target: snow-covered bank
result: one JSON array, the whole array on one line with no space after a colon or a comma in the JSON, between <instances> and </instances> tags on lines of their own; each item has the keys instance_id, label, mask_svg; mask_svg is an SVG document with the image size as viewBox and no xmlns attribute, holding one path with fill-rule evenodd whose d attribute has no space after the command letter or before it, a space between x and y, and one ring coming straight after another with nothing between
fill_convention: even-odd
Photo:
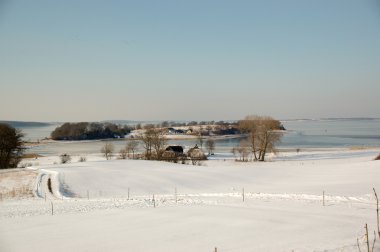
<instances>
[{"instance_id":1,"label":"snow-covered bank","mask_svg":"<svg viewBox=\"0 0 380 252\"><path fill-rule=\"evenodd\" d=\"M97 211L84 214L71 214L51 216L40 216L1 220L2 227L1 231L0 246L0 251L180 251L213 251L215 246L220 251L313 251L357 251L356 238L358 238L364 250L363 227L364 222L373 223L372 210L366 209L348 208L344 206L324 207L319 205L294 202L282 202L280 207L277 202L253 202L236 206L215 205L211 206L181 206L165 208L132 208Z\"/></svg>"},{"instance_id":2,"label":"snow-covered bank","mask_svg":"<svg viewBox=\"0 0 380 252\"><path fill-rule=\"evenodd\" d=\"M138 160L102 160L97 156L90 157L87 162L66 164L45 165L42 158L34 189L36 199L6 200L0 203L0 251L202 251L213 251L216 246L221 251L357 251L356 238L364 250L364 224L368 223L371 235L376 227L376 204L371 188L380 188L380 161L372 161L378 150L340 151L335 150L330 152L286 153L271 157L270 162L236 162L224 154L218 154L201 166L197 166ZM325 206L323 206L323 191L325 195ZM47 184L49 178L51 182L50 190ZM375 251L380 251L378 242Z\"/></svg>"},{"instance_id":3,"label":"snow-covered bank","mask_svg":"<svg viewBox=\"0 0 380 252\"><path fill-rule=\"evenodd\" d=\"M59 165L41 166L43 170L59 173L61 181L67 185L71 192L81 197L87 197L87 191L96 196L101 192L110 196L126 195L129 188L134 195L171 194L176 186L179 193L226 193L239 191L244 187L247 192L282 193L288 193L321 195L322 191L334 195L360 196L371 192L372 187L380 187L380 163L373 160L374 151L354 151L342 152L329 153L312 153L307 156L303 154L286 154L277 157L271 162L236 162L230 159L222 159L205 161L202 166L198 166L139 160L107 160ZM328 159L328 155L334 156Z\"/></svg>"}]
</instances>

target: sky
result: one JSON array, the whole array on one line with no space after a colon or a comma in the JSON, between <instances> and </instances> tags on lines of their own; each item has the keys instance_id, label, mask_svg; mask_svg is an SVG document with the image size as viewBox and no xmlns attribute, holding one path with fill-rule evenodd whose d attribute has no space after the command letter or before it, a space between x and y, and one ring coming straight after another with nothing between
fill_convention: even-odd
<instances>
[{"instance_id":1,"label":"sky","mask_svg":"<svg viewBox=\"0 0 380 252\"><path fill-rule=\"evenodd\" d=\"M236 120L248 115L268 115L278 119L345 117L380 117L380 0L279 0L245 1L201 0L123 1L69 0L65 1L45 0L0 0L0 120L47 121L93 121L117 119L130 120Z\"/></svg>"}]
</instances>

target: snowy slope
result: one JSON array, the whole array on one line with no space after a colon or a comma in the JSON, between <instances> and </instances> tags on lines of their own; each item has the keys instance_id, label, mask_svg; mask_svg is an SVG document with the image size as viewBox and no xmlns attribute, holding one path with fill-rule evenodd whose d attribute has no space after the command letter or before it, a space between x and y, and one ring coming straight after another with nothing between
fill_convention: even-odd
<instances>
[{"instance_id":1,"label":"snowy slope","mask_svg":"<svg viewBox=\"0 0 380 252\"><path fill-rule=\"evenodd\" d=\"M48 165L41 168L35 184L35 199L3 201L0 205L0 251L191 251L214 251L215 246L220 251L357 251L357 238L363 252L365 249L364 224L368 223L372 240L376 222L375 203L372 188L380 188L380 162L372 160L373 152L367 151L336 152L330 155L314 153L312 158L291 153L264 163L241 163L230 160L210 160L199 166L175 164L162 162L127 160L95 161L62 165ZM48 178L52 183L52 195L46 185ZM325 191L325 207L322 203L322 192ZM374 250L379 251L379 241Z\"/></svg>"}]
</instances>

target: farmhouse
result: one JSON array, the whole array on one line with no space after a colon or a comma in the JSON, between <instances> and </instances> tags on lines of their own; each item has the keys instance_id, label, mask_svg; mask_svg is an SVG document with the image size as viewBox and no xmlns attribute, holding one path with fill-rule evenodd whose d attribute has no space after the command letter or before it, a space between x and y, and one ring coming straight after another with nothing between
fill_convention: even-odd
<instances>
[{"instance_id":1,"label":"farmhouse","mask_svg":"<svg viewBox=\"0 0 380 252\"><path fill-rule=\"evenodd\" d=\"M180 159L185 157L184 153L183 148L182 146L168 146L165 150L162 156L164 160L176 162Z\"/></svg>"},{"instance_id":2,"label":"farmhouse","mask_svg":"<svg viewBox=\"0 0 380 252\"><path fill-rule=\"evenodd\" d=\"M168 146L165 150L165 151L172 152L173 152L178 155L181 154L183 154L183 147L181 146Z\"/></svg>"},{"instance_id":3,"label":"farmhouse","mask_svg":"<svg viewBox=\"0 0 380 252\"><path fill-rule=\"evenodd\" d=\"M179 128L179 130L172 128L168 128L168 134L183 134L186 132L184 130L180 130Z\"/></svg>"}]
</instances>

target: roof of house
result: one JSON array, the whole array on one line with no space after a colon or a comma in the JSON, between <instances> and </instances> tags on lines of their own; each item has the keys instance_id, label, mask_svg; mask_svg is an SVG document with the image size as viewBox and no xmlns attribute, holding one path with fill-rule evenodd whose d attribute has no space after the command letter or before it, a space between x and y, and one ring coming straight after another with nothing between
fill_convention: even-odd
<instances>
[{"instance_id":1,"label":"roof of house","mask_svg":"<svg viewBox=\"0 0 380 252\"><path fill-rule=\"evenodd\" d=\"M171 151L181 153L183 153L183 147L181 146L168 146L166 149L166 151Z\"/></svg>"}]
</instances>

